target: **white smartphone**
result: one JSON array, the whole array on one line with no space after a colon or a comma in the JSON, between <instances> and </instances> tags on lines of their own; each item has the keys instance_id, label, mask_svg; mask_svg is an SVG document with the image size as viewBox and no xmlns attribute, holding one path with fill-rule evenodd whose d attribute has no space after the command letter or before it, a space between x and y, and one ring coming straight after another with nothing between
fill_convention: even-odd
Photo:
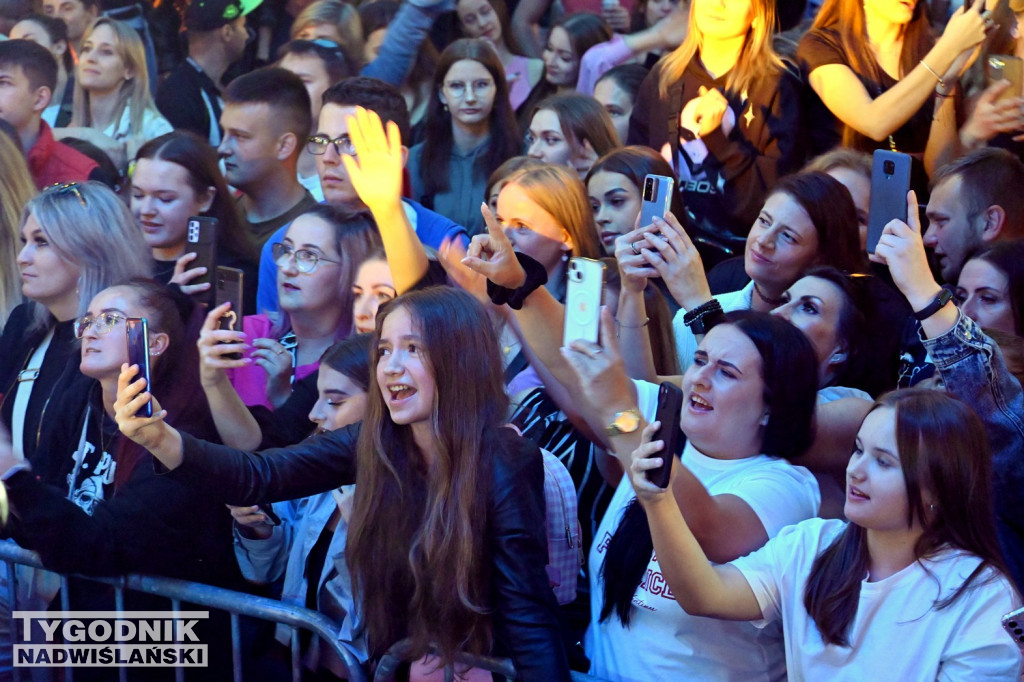
<instances>
[{"instance_id":1,"label":"white smartphone","mask_svg":"<svg viewBox=\"0 0 1024 682\"><path fill-rule=\"evenodd\" d=\"M599 317L605 265L599 260L577 257L570 260L569 265L563 336L563 344L567 346L573 341L581 339L595 343L598 343L600 321Z\"/></svg>"}]
</instances>

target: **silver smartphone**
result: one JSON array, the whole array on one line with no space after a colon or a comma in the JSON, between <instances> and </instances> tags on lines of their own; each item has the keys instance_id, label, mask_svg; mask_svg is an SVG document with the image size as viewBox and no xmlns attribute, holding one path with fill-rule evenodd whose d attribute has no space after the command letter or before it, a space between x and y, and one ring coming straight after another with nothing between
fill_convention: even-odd
<instances>
[{"instance_id":1,"label":"silver smartphone","mask_svg":"<svg viewBox=\"0 0 1024 682\"><path fill-rule=\"evenodd\" d=\"M1011 637L1024 654L1024 607L1014 611L1002 617L1002 626Z\"/></svg>"},{"instance_id":2,"label":"silver smartphone","mask_svg":"<svg viewBox=\"0 0 1024 682\"><path fill-rule=\"evenodd\" d=\"M567 346L573 341L580 339L598 343L600 321L599 317L605 267L602 261L577 257L570 260L569 265L563 336L563 344Z\"/></svg>"},{"instance_id":3,"label":"silver smartphone","mask_svg":"<svg viewBox=\"0 0 1024 682\"><path fill-rule=\"evenodd\" d=\"M639 223L638 227L646 227L652 225L654 217L663 218L670 210L674 181L671 177L649 174L645 178L642 190L642 203Z\"/></svg>"}]
</instances>

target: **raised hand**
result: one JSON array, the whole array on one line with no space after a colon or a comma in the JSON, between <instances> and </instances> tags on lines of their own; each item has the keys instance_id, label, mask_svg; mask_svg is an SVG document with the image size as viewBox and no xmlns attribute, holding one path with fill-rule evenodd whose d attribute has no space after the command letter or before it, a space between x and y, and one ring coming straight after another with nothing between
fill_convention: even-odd
<instances>
[{"instance_id":1,"label":"raised hand","mask_svg":"<svg viewBox=\"0 0 1024 682\"><path fill-rule=\"evenodd\" d=\"M200 358L200 374L201 382L204 387L210 387L228 379L222 370L242 367L252 364L252 359L247 358L233 359L225 356L234 353L243 353L248 347L245 342L246 334L237 330L219 330L220 319L226 314L230 314L230 302L226 302L210 311L206 317L197 342Z\"/></svg>"},{"instance_id":2,"label":"raised hand","mask_svg":"<svg viewBox=\"0 0 1024 682\"><path fill-rule=\"evenodd\" d=\"M117 397L114 404L116 422L121 432L127 437L148 450L157 447L165 436L164 430L171 428L164 422L168 412L161 409L157 400L148 392L145 377L132 381L139 371L138 366L124 363L119 374ZM150 399L153 404L153 416L148 418L134 416Z\"/></svg>"},{"instance_id":3,"label":"raised hand","mask_svg":"<svg viewBox=\"0 0 1024 682\"><path fill-rule=\"evenodd\" d=\"M187 252L177 259L170 282L179 286L183 293L190 295L201 292L208 291L211 286L209 282L197 284L188 284L193 280L206 274L209 270L205 267L186 269L187 265L197 258L199 255L193 252Z\"/></svg>"},{"instance_id":4,"label":"raised hand","mask_svg":"<svg viewBox=\"0 0 1024 682\"><path fill-rule=\"evenodd\" d=\"M404 156L399 128L392 120L388 122L386 132L378 113L356 106L354 115L348 118L349 136L357 153L353 156L342 155L341 159L348 173L351 183L361 199L373 213L393 208L401 202Z\"/></svg>"},{"instance_id":5,"label":"raised hand","mask_svg":"<svg viewBox=\"0 0 1024 682\"><path fill-rule=\"evenodd\" d=\"M690 310L710 300L712 296L699 253L689 237L674 216L670 212L663 220L655 216L653 228L658 232L648 230L646 241L651 247L641 249L645 259L657 272L662 278L676 302L686 310Z\"/></svg>"},{"instance_id":6,"label":"raised hand","mask_svg":"<svg viewBox=\"0 0 1024 682\"><path fill-rule=\"evenodd\" d=\"M1004 79L989 85L979 97L967 121L960 132L960 138L963 145L969 149L982 145L1000 133L1010 133L1024 130L1024 97L999 98L1011 87L1010 81ZM1022 139L1019 135L1016 139Z\"/></svg>"},{"instance_id":7,"label":"raised hand","mask_svg":"<svg viewBox=\"0 0 1024 682\"><path fill-rule=\"evenodd\" d=\"M600 318L600 335L601 345L582 340L572 341L569 346L561 348L561 353L578 377L582 391L596 411L603 418L623 409L635 405L635 398L628 400L624 404L623 399L633 394L632 385L623 364L615 331L615 324L610 312L606 307L602 307Z\"/></svg>"},{"instance_id":8,"label":"raised hand","mask_svg":"<svg viewBox=\"0 0 1024 682\"><path fill-rule=\"evenodd\" d=\"M649 481L646 473L662 465L664 456L675 458L671 453L661 454L666 445L663 440L652 440L653 436L660 427L660 422L654 421L646 426L642 432L641 444L631 452L628 471L632 485L640 502L644 504L661 499L672 499L672 484L662 488ZM676 462L673 460L670 481L676 472Z\"/></svg>"},{"instance_id":9,"label":"raised hand","mask_svg":"<svg viewBox=\"0 0 1024 682\"><path fill-rule=\"evenodd\" d=\"M921 310L933 300L939 288L929 267L922 236L916 196L912 189L907 195L908 223L894 219L885 226L874 253L870 255L870 260L887 265L895 283L911 305L913 310Z\"/></svg>"},{"instance_id":10,"label":"raised hand","mask_svg":"<svg viewBox=\"0 0 1024 682\"><path fill-rule=\"evenodd\" d=\"M647 235L651 230L651 226L644 226L621 235L615 239L615 255L623 288L634 293L643 293L649 278L658 276L658 272L651 266L643 254L643 250L651 248L647 240Z\"/></svg>"},{"instance_id":11,"label":"raised hand","mask_svg":"<svg viewBox=\"0 0 1024 682\"><path fill-rule=\"evenodd\" d=\"M947 43L957 55L978 45L984 40L987 31L994 27L989 13L984 10L985 0L976 0L968 6L967 2L954 13L947 23L939 41ZM948 71L946 75L950 75Z\"/></svg>"},{"instance_id":12,"label":"raised hand","mask_svg":"<svg viewBox=\"0 0 1024 682\"><path fill-rule=\"evenodd\" d=\"M728 102L722 93L717 89L709 89L701 85L699 90L700 96L695 115L695 119L699 127L698 132L698 137L705 137L722 125L723 118L728 107ZM727 135L729 131L723 129Z\"/></svg>"},{"instance_id":13,"label":"raised hand","mask_svg":"<svg viewBox=\"0 0 1024 682\"><path fill-rule=\"evenodd\" d=\"M471 241L466 256L460 261L471 270L482 275L495 284L510 289L516 289L526 282L526 274L516 258L512 245L487 204L483 203L480 208L487 228L487 233L475 235Z\"/></svg>"}]
</instances>

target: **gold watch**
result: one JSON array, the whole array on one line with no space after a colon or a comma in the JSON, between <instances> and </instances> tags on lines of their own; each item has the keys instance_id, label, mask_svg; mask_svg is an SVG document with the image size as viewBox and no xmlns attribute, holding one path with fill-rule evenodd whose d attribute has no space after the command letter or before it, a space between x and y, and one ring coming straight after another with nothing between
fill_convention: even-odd
<instances>
[{"instance_id":1,"label":"gold watch","mask_svg":"<svg viewBox=\"0 0 1024 682\"><path fill-rule=\"evenodd\" d=\"M642 419L641 415L638 408L632 408L616 413L613 419L605 428L607 435L611 437L618 435L632 433L638 430Z\"/></svg>"}]
</instances>

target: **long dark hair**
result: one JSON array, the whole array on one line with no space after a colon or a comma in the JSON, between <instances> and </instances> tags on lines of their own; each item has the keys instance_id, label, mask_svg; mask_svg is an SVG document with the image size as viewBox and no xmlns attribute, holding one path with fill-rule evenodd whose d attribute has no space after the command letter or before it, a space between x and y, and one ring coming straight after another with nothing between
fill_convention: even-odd
<instances>
[{"instance_id":1,"label":"long dark hair","mask_svg":"<svg viewBox=\"0 0 1024 682\"><path fill-rule=\"evenodd\" d=\"M1024 336L1024 242L1013 241L996 245L972 257L987 262L1002 273L1007 279L1008 291L1013 317L1015 333L1019 336Z\"/></svg>"},{"instance_id":2,"label":"long dark hair","mask_svg":"<svg viewBox=\"0 0 1024 682\"><path fill-rule=\"evenodd\" d=\"M205 215L218 219L217 239L219 248L224 249L248 261L257 262L259 257L258 251L249 239L225 180L219 169L217 153L206 140L189 131L177 130L146 142L137 152L135 161L143 159L160 160L176 164L186 170L189 186L198 197L204 195L210 187L214 188L213 202Z\"/></svg>"},{"instance_id":3,"label":"long dark hair","mask_svg":"<svg viewBox=\"0 0 1024 682\"><path fill-rule=\"evenodd\" d=\"M455 41L442 52L434 76L434 88L436 95L429 102L425 120L424 144L419 172L425 194L435 194L449 190L449 170L453 144L453 117L439 98L447 74L455 63L462 60L471 60L479 63L490 73L495 85L494 100L488 120L490 136L485 153L478 156L474 163L474 175L484 179L502 163L518 153L521 143L518 127L508 96L508 86L501 61L489 42L479 39L464 38Z\"/></svg>"},{"instance_id":4,"label":"long dark hair","mask_svg":"<svg viewBox=\"0 0 1024 682\"><path fill-rule=\"evenodd\" d=\"M394 642L409 636L416 655L425 653L429 644L436 642L446 663L452 661L456 652L487 653L491 643L489 569L484 548L491 463L482 446L504 423L509 401L504 392L497 337L485 309L470 294L448 287L434 287L404 295L380 306L371 353L374 369L380 360L376 347L385 319L399 308L409 313L420 336L425 362L436 383L431 423L437 457L428 466L417 452L409 426L394 424L380 390L370 391L367 412L358 442L356 496L348 540L347 558L355 589L362 597L371 656L379 655Z\"/></svg>"},{"instance_id":5,"label":"long dark hair","mask_svg":"<svg viewBox=\"0 0 1024 682\"><path fill-rule=\"evenodd\" d=\"M771 190L769 195L782 193L794 199L806 212L815 228L818 240L818 255L816 264L829 265L843 272L850 274L864 271L865 265L860 246L858 225L855 206L849 191L842 183L823 172L811 171L796 173L782 178Z\"/></svg>"},{"instance_id":6,"label":"long dark hair","mask_svg":"<svg viewBox=\"0 0 1024 682\"><path fill-rule=\"evenodd\" d=\"M875 82L883 82L885 73L871 50L862 0L826 0L817 13L810 30L829 29L838 33L842 49L852 71L860 77L865 77ZM900 60L901 75L907 75L927 53L935 43L931 29L927 2L916 2L911 19L904 29ZM843 146L851 146L858 134L849 126L844 126ZM881 93L870 93L873 98Z\"/></svg>"},{"instance_id":7,"label":"long dark hair","mask_svg":"<svg viewBox=\"0 0 1024 682\"><path fill-rule=\"evenodd\" d=\"M990 566L1007 575L996 534L990 486L990 456L984 427L977 415L965 404L952 396L930 389L908 389L887 394L878 400L872 410L885 406L894 410L896 442L904 476L908 501L908 528L917 519L924 530L913 547L917 561L933 556L946 547L968 551L981 559L981 563L951 595L944 598L938 589L933 607L943 609L964 595ZM867 544L867 530L851 522L836 539L813 563L804 596L804 605L826 643L839 646L849 646L849 631L857 613L861 584L868 571L870 556ZM935 502L927 512L922 493L924 489L933 494Z\"/></svg>"},{"instance_id":8,"label":"long dark hair","mask_svg":"<svg viewBox=\"0 0 1024 682\"><path fill-rule=\"evenodd\" d=\"M165 333L168 337L167 350L154 365L151 377L153 394L158 396L162 408L168 411L168 424L198 436L215 434L209 405L199 382L199 356L197 344L199 333L205 320L205 310L177 288L165 286L154 280L143 278L135 278L114 286L131 289L152 333ZM148 453L144 449L127 438L120 438L114 484L116 490L130 479L136 467Z\"/></svg>"},{"instance_id":9,"label":"long dark hair","mask_svg":"<svg viewBox=\"0 0 1024 682\"><path fill-rule=\"evenodd\" d=\"M368 357L372 339L372 333L355 334L333 344L322 354L319 363L343 375L353 382L362 391L368 391L370 382Z\"/></svg>"},{"instance_id":10,"label":"long dark hair","mask_svg":"<svg viewBox=\"0 0 1024 682\"><path fill-rule=\"evenodd\" d=\"M746 335L760 354L764 401L768 411L768 422L763 428L761 453L791 460L798 458L811 444L813 437L813 417L817 393L818 370L813 348L805 335L793 325L771 314L752 311L735 311L726 314L725 324L731 324ZM603 623L614 612L625 626L629 625L633 608L632 599L651 559L654 546L643 507L634 499L627 508L608 545L601 571L604 587L603 602L600 619Z\"/></svg>"}]
</instances>

